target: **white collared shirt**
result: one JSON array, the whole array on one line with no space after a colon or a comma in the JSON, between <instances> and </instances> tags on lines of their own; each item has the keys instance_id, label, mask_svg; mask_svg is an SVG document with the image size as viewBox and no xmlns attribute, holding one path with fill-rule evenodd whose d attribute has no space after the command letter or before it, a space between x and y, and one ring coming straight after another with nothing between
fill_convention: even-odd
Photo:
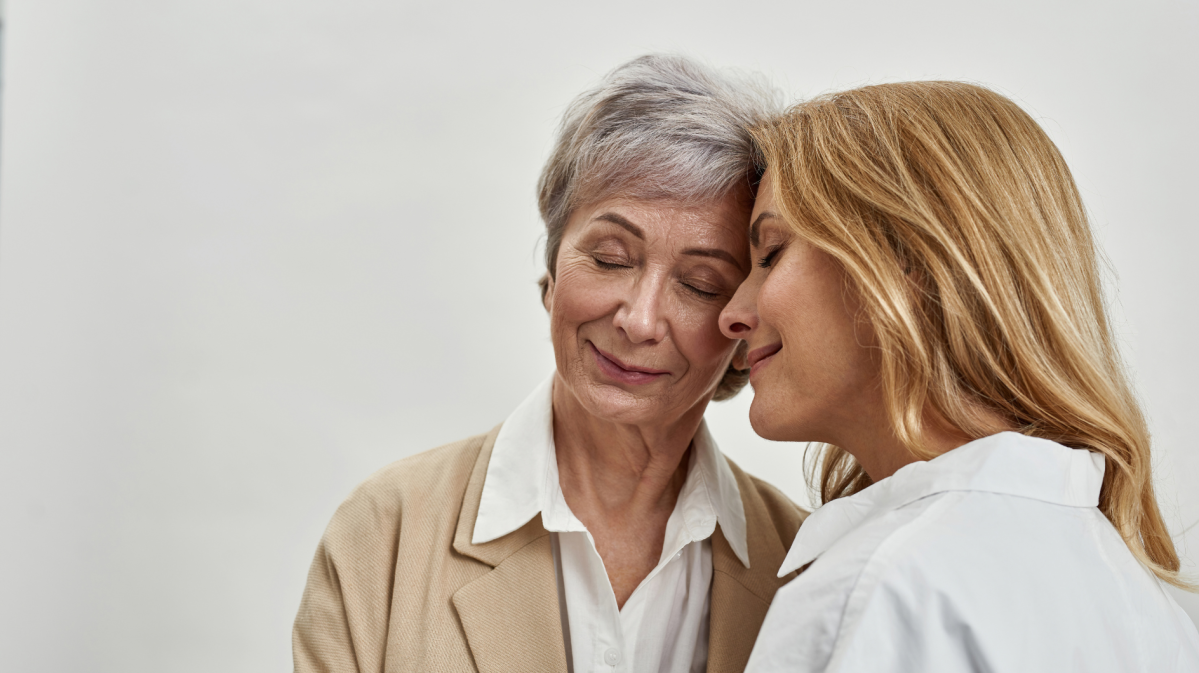
<instances>
[{"instance_id":1,"label":"white collared shirt","mask_svg":"<svg viewBox=\"0 0 1199 673\"><path fill-rule=\"evenodd\" d=\"M857 494L827 503L806 519L781 569L779 576L813 562L807 570L776 593L746 671L910 672L981 671L1000 673L1060 672L1199 671L1199 637L1193 624L1150 572L1135 560L1118 533L1097 507L1104 471L1102 455L1005 431L970 443L928 461L911 464Z\"/></svg>"},{"instance_id":2,"label":"white collared shirt","mask_svg":"<svg viewBox=\"0 0 1199 673\"><path fill-rule=\"evenodd\" d=\"M703 423L693 440L689 471L668 521L660 561L620 609L590 532L571 511L561 491L553 434L552 375L511 414L499 431L489 463L472 540L474 544L486 543L515 531L540 513L544 527L552 533L567 656L573 672L681 673L700 672L706 669L712 569L711 537L717 523L737 558L749 568L744 509L734 475Z\"/></svg>"}]
</instances>

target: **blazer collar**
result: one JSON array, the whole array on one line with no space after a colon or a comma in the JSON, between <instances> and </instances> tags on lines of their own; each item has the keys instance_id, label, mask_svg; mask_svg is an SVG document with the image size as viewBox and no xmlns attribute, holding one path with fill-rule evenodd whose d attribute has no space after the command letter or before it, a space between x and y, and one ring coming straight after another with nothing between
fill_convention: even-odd
<instances>
[{"instance_id":1,"label":"blazer collar","mask_svg":"<svg viewBox=\"0 0 1199 673\"><path fill-rule=\"evenodd\" d=\"M464 494L453 544L454 551L493 567L489 571L458 589L452 599L477 668L482 673L496 673L518 670L567 671L567 665L550 536L541 525L540 517L535 517L508 535L480 544L471 543L471 536L479 510L480 497L499 426L486 436Z\"/></svg>"},{"instance_id":2,"label":"blazer collar","mask_svg":"<svg viewBox=\"0 0 1199 673\"><path fill-rule=\"evenodd\" d=\"M489 432L485 439L471 474L463 499L453 544L453 548L459 553L494 567L528 544L541 537L549 537L539 517L534 516L508 534L477 544L471 541L479 513L481 498L496 439L502 427L498 426ZM549 565L552 579L552 551Z\"/></svg>"},{"instance_id":3,"label":"blazer collar","mask_svg":"<svg viewBox=\"0 0 1199 673\"><path fill-rule=\"evenodd\" d=\"M550 537L537 515L509 534L477 545L472 540L489 463L500 427L487 434L470 477L462 503L453 545L457 552L495 568L457 591L452 598L480 672L520 670L567 670ZM720 456L736 484L745 517L745 553L754 563L745 565L724 534L722 521L712 536L713 570L708 673L742 672L776 590L795 576L792 572L779 579L775 573L787 551L773 527L771 513L749 477L732 462ZM530 648L512 647L512 643L545 643L545 647Z\"/></svg>"},{"instance_id":4,"label":"blazer collar","mask_svg":"<svg viewBox=\"0 0 1199 673\"><path fill-rule=\"evenodd\" d=\"M796 576L790 572L779 578L775 571L786 555L786 541L782 541L772 523L774 518L751 478L732 462L725 459L738 484L746 516L746 542L752 565L743 565L719 527L712 538L713 571L708 662L707 673L740 672L745 668L758 632L766 616L771 600L778 589Z\"/></svg>"}]
</instances>

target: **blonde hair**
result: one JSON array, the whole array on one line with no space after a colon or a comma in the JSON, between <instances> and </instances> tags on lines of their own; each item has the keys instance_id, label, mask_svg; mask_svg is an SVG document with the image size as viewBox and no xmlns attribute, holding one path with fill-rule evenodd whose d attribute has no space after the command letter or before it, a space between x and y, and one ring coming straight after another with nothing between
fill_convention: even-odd
<instances>
[{"instance_id":1,"label":"blonde hair","mask_svg":"<svg viewBox=\"0 0 1199 673\"><path fill-rule=\"evenodd\" d=\"M897 437L917 458L932 458L922 441L926 424L938 417L973 439L993 433L977 413L980 408L997 415L1021 433L1104 454L1106 467L1099 505L1138 560L1166 582L1189 588L1178 576L1179 561L1153 493L1149 432L1115 345L1102 294L1098 253L1074 179L1055 145L1033 119L1010 100L986 88L959 82L910 82L866 87L809 100L752 130L762 163L772 174L778 211L798 234L839 261L878 338L885 405ZM819 486L823 502L855 493L872 481L844 449L825 445Z\"/></svg>"}]
</instances>

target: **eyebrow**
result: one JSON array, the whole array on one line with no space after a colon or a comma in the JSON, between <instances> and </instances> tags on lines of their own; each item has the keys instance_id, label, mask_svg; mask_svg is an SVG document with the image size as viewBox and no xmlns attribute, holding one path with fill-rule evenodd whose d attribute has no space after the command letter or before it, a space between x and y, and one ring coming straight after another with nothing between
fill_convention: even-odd
<instances>
[{"instance_id":1,"label":"eyebrow","mask_svg":"<svg viewBox=\"0 0 1199 673\"><path fill-rule=\"evenodd\" d=\"M616 213L608 212L595 217L594 220L610 222L619 226L627 230L638 239L645 240L644 232L638 227L627 219Z\"/></svg>"},{"instance_id":2,"label":"eyebrow","mask_svg":"<svg viewBox=\"0 0 1199 673\"><path fill-rule=\"evenodd\" d=\"M759 231L761 223L767 219L778 218L778 215L769 211L764 211L754 220L750 227L749 234L750 242L753 247L759 247Z\"/></svg>"},{"instance_id":3,"label":"eyebrow","mask_svg":"<svg viewBox=\"0 0 1199 673\"><path fill-rule=\"evenodd\" d=\"M740 270L744 271L743 264L737 260L729 252L720 249L702 248L689 248L682 251L683 255L695 256L719 259L727 262Z\"/></svg>"},{"instance_id":4,"label":"eyebrow","mask_svg":"<svg viewBox=\"0 0 1199 673\"><path fill-rule=\"evenodd\" d=\"M710 248L689 248L682 251L684 255L704 257L718 259L728 262L737 268L743 270L743 265L731 254L725 250ZM592 219L599 221L606 221L622 227L639 239L645 240L644 231L624 217L616 213L608 212L599 215Z\"/></svg>"}]
</instances>

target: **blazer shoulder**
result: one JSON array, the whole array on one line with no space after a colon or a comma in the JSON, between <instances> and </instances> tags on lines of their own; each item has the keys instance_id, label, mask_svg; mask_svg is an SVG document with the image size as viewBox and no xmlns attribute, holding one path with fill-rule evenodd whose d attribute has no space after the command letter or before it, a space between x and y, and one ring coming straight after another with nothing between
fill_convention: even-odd
<instances>
[{"instance_id":1,"label":"blazer shoulder","mask_svg":"<svg viewBox=\"0 0 1199 673\"><path fill-rule=\"evenodd\" d=\"M428 580L427 569L443 565L449 554L461 504L475 465L491 434L472 437L398 460L379 470L357 486L339 507L326 528L309 569L308 580L293 629L293 653L296 671L361 670L382 670L389 644L393 605L398 585L411 600L422 600L417 586Z\"/></svg>"},{"instance_id":2,"label":"blazer shoulder","mask_svg":"<svg viewBox=\"0 0 1199 673\"><path fill-rule=\"evenodd\" d=\"M397 522L405 509L410 507L427 514L435 512L456 512L464 493L472 471L486 440L493 432L473 436L394 461L378 470L357 486L337 509L325 535L336 536L340 533L352 536L359 534L362 529Z\"/></svg>"},{"instance_id":3,"label":"blazer shoulder","mask_svg":"<svg viewBox=\"0 0 1199 673\"><path fill-rule=\"evenodd\" d=\"M732 461L726 459L737 478L739 486L743 492L742 497L746 507L747 518L756 514L768 518L785 549L789 547L796 535L800 526L810 513L796 504L774 485L744 471Z\"/></svg>"},{"instance_id":4,"label":"blazer shoulder","mask_svg":"<svg viewBox=\"0 0 1199 673\"><path fill-rule=\"evenodd\" d=\"M747 476L770 511L773 518L793 520L796 527L806 519L810 512L796 504L777 487L770 483L755 476L746 474Z\"/></svg>"}]
</instances>

